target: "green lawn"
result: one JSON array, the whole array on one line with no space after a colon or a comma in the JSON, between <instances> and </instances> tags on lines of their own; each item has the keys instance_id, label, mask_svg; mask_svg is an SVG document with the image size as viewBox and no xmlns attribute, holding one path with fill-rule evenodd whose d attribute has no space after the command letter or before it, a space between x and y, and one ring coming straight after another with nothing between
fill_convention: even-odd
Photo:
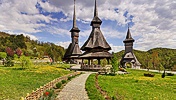
<instances>
[{"instance_id":1,"label":"green lawn","mask_svg":"<svg viewBox=\"0 0 176 100\"><path fill-rule=\"evenodd\" d=\"M140 100L138 99L147 100L153 99L160 100L172 100L176 99L176 76L167 76L163 79L162 77L161 79L161 74L155 73L155 77L151 78L152 77L147 77L143 76L144 72L145 71L129 70L130 74L124 75L111 76L107 76L103 75L99 76L99 83L102 88L107 91L110 96L114 96L118 99L124 99L128 100L131 99L135 99Z\"/></svg>"},{"instance_id":2,"label":"green lawn","mask_svg":"<svg viewBox=\"0 0 176 100\"><path fill-rule=\"evenodd\" d=\"M101 94L97 89L95 85L95 74L91 74L88 78L86 82L86 89L90 100L105 100Z\"/></svg>"},{"instance_id":3,"label":"green lawn","mask_svg":"<svg viewBox=\"0 0 176 100\"><path fill-rule=\"evenodd\" d=\"M98 80L101 87L104 90L110 95L108 96L114 97L118 100L176 100L176 75L174 76L166 76L165 78L161 78L161 74L155 73L155 77L146 77L142 75L146 72L145 71L131 70L129 70L130 74L120 75L113 76L107 75L99 75ZM92 95L94 95L93 93Z\"/></svg>"},{"instance_id":4,"label":"green lawn","mask_svg":"<svg viewBox=\"0 0 176 100\"><path fill-rule=\"evenodd\" d=\"M34 90L35 90L41 86L42 86L48 82L49 82L56 78L60 77L69 73L72 73L69 71L63 70L65 69L63 68L68 66L54 65L49 65L45 64L47 65L38 65L32 68L24 70L20 70L20 68L16 67L0 67L0 100L8 99L9 100L19 100L20 97L25 97L27 93L31 93L33 89Z\"/></svg>"}]
</instances>

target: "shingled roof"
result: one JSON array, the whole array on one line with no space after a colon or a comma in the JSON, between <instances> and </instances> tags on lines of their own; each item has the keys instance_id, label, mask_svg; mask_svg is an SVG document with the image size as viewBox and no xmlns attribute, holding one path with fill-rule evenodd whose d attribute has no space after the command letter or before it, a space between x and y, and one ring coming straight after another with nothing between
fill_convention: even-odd
<instances>
[{"instance_id":1,"label":"shingled roof","mask_svg":"<svg viewBox=\"0 0 176 100\"><path fill-rule=\"evenodd\" d=\"M82 55L82 53L79 48L79 45L74 43L70 43L70 44L64 56L64 58L75 58L79 56L81 53Z\"/></svg>"},{"instance_id":2,"label":"shingled roof","mask_svg":"<svg viewBox=\"0 0 176 100\"><path fill-rule=\"evenodd\" d=\"M95 1L95 6L94 13L94 17L91 23L92 29L92 31L88 39L81 48L81 50L86 51L86 50L95 49L95 48L98 49L98 48L100 49L107 50L111 50L111 48L109 44L107 42L102 33L100 29L100 26L102 22L99 18L98 15L97 7L96 2L96 0Z\"/></svg>"},{"instance_id":3,"label":"shingled roof","mask_svg":"<svg viewBox=\"0 0 176 100\"><path fill-rule=\"evenodd\" d=\"M87 49L100 48L107 50L111 50L111 48L105 39L100 29L98 28L94 28L91 33L88 39L84 44L81 49L81 50L86 51Z\"/></svg>"},{"instance_id":4,"label":"shingled roof","mask_svg":"<svg viewBox=\"0 0 176 100\"><path fill-rule=\"evenodd\" d=\"M141 64L140 63L133 52L129 52L125 54L124 54L122 58L121 62L129 62L129 61L133 63L135 63L135 64L140 66Z\"/></svg>"},{"instance_id":5,"label":"shingled roof","mask_svg":"<svg viewBox=\"0 0 176 100\"><path fill-rule=\"evenodd\" d=\"M127 32L126 39L122 42L126 43L124 42L132 42L130 41L134 42L134 40L131 35L129 28L128 26L128 31Z\"/></svg>"}]
</instances>

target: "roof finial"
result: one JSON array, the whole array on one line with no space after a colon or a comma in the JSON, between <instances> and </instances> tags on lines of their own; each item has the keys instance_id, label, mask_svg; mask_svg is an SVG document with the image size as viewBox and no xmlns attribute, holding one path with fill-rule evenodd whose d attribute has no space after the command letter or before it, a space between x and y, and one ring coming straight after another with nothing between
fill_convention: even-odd
<instances>
[{"instance_id":1,"label":"roof finial","mask_svg":"<svg viewBox=\"0 0 176 100\"><path fill-rule=\"evenodd\" d=\"M76 16L75 5L75 1L77 0L74 0L74 8L73 21L73 26L74 28L77 27L76 24Z\"/></svg>"},{"instance_id":2,"label":"roof finial","mask_svg":"<svg viewBox=\"0 0 176 100\"><path fill-rule=\"evenodd\" d=\"M126 39L131 39L132 38L131 35L129 27L130 26L128 22L128 29Z\"/></svg>"},{"instance_id":3,"label":"roof finial","mask_svg":"<svg viewBox=\"0 0 176 100\"><path fill-rule=\"evenodd\" d=\"M128 22L128 30L130 26Z\"/></svg>"},{"instance_id":4,"label":"roof finial","mask_svg":"<svg viewBox=\"0 0 176 100\"><path fill-rule=\"evenodd\" d=\"M97 16L98 18L98 12L97 7L96 0L95 0L95 4L94 13L94 17Z\"/></svg>"}]
</instances>

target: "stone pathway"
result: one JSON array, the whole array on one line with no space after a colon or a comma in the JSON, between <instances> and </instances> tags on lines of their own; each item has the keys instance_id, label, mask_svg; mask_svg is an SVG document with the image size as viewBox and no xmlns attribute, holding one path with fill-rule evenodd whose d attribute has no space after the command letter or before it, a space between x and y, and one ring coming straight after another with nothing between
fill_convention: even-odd
<instances>
[{"instance_id":1,"label":"stone pathway","mask_svg":"<svg viewBox=\"0 0 176 100\"><path fill-rule=\"evenodd\" d=\"M88 97L87 93L85 89L85 83L88 77L91 73L92 72L85 72L85 74L81 74L81 75L73 79L69 82L66 84L66 85L60 92L56 99L57 100L89 100Z\"/></svg>"}]
</instances>

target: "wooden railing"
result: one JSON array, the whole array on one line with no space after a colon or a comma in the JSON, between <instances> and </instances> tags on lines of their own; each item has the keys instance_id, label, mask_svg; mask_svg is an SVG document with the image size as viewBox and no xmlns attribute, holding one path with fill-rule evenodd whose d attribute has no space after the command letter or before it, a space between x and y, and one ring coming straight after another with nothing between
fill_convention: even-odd
<instances>
[{"instance_id":1,"label":"wooden railing","mask_svg":"<svg viewBox=\"0 0 176 100\"><path fill-rule=\"evenodd\" d=\"M101 65L81 65L81 70L86 70L97 71L101 69L102 69Z\"/></svg>"}]
</instances>

